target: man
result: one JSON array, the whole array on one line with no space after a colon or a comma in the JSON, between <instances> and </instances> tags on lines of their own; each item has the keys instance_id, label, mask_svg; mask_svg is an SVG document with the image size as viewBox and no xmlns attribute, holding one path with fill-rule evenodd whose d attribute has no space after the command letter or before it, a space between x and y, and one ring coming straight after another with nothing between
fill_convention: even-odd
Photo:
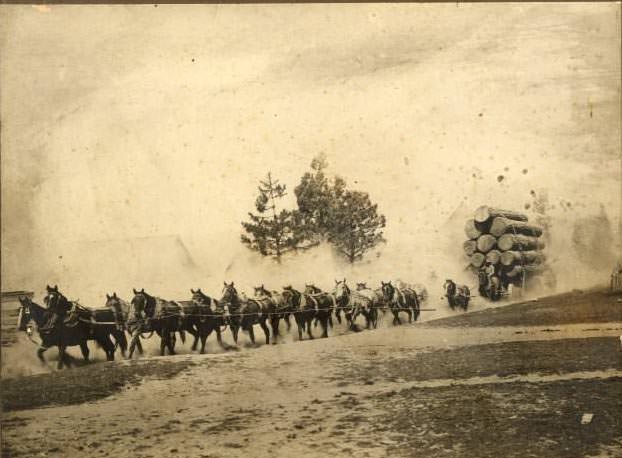
<instances>
[{"instance_id":1,"label":"man","mask_svg":"<svg viewBox=\"0 0 622 458\"><path fill-rule=\"evenodd\" d=\"M488 284L491 285L492 283L492 278L495 274L495 268L492 262L488 261L485 265L484 271L486 274L488 280Z\"/></svg>"}]
</instances>

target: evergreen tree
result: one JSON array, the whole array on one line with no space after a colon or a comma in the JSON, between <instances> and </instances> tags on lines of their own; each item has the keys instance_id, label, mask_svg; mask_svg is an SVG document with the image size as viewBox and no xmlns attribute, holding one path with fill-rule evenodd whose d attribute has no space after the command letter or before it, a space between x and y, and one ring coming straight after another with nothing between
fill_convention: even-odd
<instances>
[{"instance_id":1,"label":"evergreen tree","mask_svg":"<svg viewBox=\"0 0 622 458\"><path fill-rule=\"evenodd\" d=\"M274 256L279 262L282 255L293 250L307 248L304 244L306 238L300 228L298 212L279 209L277 202L286 195L286 187L272 178L269 172L265 180L261 180L258 189L259 193L254 204L258 214L249 213L249 222L242 222L243 229L246 233L241 235L241 241L251 249L260 253L265 256Z\"/></svg>"},{"instance_id":2,"label":"evergreen tree","mask_svg":"<svg viewBox=\"0 0 622 458\"><path fill-rule=\"evenodd\" d=\"M341 187L335 186L333 190L333 197L330 227L328 233L328 241L333 244L338 253L346 257L351 264L362 258L365 253L384 240L381 229L385 227L386 221L384 215L378 214L377 205L372 203L367 193L347 190ZM341 184L345 185L342 179Z\"/></svg>"}]
</instances>

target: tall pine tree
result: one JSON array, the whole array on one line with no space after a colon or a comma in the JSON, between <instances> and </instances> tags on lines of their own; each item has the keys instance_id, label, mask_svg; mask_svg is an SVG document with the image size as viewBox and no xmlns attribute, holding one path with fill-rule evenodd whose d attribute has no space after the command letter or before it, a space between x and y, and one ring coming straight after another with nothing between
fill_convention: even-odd
<instances>
[{"instance_id":1,"label":"tall pine tree","mask_svg":"<svg viewBox=\"0 0 622 458\"><path fill-rule=\"evenodd\" d=\"M343 190L335 194L330 227L328 233L328 241L333 244L337 252L343 256L351 263L361 259L366 252L374 247L379 243L384 241L382 229L387 224L384 215L378 214L377 205L372 203L367 193L356 191Z\"/></svg>"}]
</instances>

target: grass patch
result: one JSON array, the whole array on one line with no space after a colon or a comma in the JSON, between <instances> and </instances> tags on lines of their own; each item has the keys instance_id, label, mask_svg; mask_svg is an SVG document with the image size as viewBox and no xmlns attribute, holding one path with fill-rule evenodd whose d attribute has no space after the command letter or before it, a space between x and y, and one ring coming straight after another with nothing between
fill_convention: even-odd
<instances>
[{"instance_id":1,"label":"grass patch","mask_svg":"<svg viewBox=\"0 0 622 458\"><path fill-rule=\"evenodd\" d=\"M476 327L499 326L553 326L566 324L620 322L622 321L622 293L613 293L602 290L577 291L541 298L537 300L514 304L426 322L424 326L437 327Z\"/></svg>"},{"instance_id":2,"label":"grass patch","mask_svg":"<svg viewBox=\"0 0 622 458\"><path fill-rule=\"evenodd\" d=\"M99 363L74 369L66 370L48 374L42 374L16 378L3 379L0 383L2 407L4 411L11 411L50 406L79 404L107 397L119 391L127 385L138 385L144 377L153 377L159 379L169 379L195 364L191 361L136 360L125 364L121 364L113 362Z\"/></svg>"}]
</instances>

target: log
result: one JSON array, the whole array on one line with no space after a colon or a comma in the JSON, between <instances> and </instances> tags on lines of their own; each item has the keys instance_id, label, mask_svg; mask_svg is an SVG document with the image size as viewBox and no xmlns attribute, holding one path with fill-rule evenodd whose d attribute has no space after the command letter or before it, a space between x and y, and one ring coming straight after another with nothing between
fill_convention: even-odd
<instances>
[{"instance_id":1,"label":"log","mask_svg":"<svg viewBox=\"0 0 622 458\"><path fill-rule=\"evenodd\" d=\"M516 265L509 270L504 274L509 278L513 278L519 276L522 272L529 273L533 273L538 272L543 270L543 266L539 265L526 265L522 266L520 265Z\"/></svg>"},{"instance_id":2,"label":"log","mask_svg":"<svg viewBox=\"0 0 622 458\"><path fill-rule=\"evenodd\" d=\"M468 240L463 243L464 252L469 256L471 256L476 252L477 248L477 242L474 240Z\"/></svg>"},{"instance_id":3,"label":"log","mask_svg":"<svg viewBox=\"0 0 622 458\"><path fill-rule=\"evenodd\" d=\"M486 254L486 262L490 262L494 265L498 264L500 260L501 253L499 250L495 250L493 249Z\"/></svg>"},{"instance_id":4,"label":"log","mask_svg":"<svg viewBox=\"0 0 622 458\"><path fill-rule=\"evenodd\" d=\"M514 250L522 250L522 251L538 249L543 249L545 246L543 242L534 237L525 236L525 235L504 234L497 239L497 245L499 249L503 251Z\"/></svg>"},{"instance_id":5,"label":"log","mask_svg":"<svg viewBox=\"0 0 622 458\"><path fill-rule=\"evenodd\" d=\"M475 253L470 257L470 262L472 266L478 268L482 266L485 260L486 259L484 254L480 253Z\"/></svg>"},{"instance_id":6,"label":"log","mask_svg":"<svg viewBox=\"0 0 622 458\"><path fill-rule=\"evenodd\" d=\"M542 235L542 228L525 223L527 222L516 221L501 217L495 217L490 228L490 234L499 237L506 233L516 233L525 235L538 237L538 236Z\"/></svg>"},{"instance_id":7,"label":"log","mask_svg":"<svg viewBox=\"0 0 622 458\"><path fill-rule=\"evenodd\" d=\"M465 233L468 238L473 240L478 238L482 233L475 227L475 223L473 219L470 219L466 221L465 226Z\"/></svg>"},{"instance_id":8,"label":"log","mask_svg":"<svg viewBox=\"0 0 622 458\"><path fill-rule=\"evenodd\" d=\"M479 223L484 223L496 217L503 217L511 220L527 222L528 218L523 214L509 210L505 210L492 208L487 206L480 206L475 212L474 222Z\"/></svg>"},{"instance_id":9,"label":"log","mask_svg":"<svg viewBox=\"0 0 622 458\"><path fill-rule=\"evenodd\" d=\"M477 240L477 249L482 253L486 253L495 247L497 241L496 237L489 234L482 234Z\"/></svg>"},{"instance_id":10,"label":"log","mask_svg":"<svg viewBox=\"0 0 622 458\"><path fill-rule=\"evenodd\" d=\"M506 251L501 254L500 259L501 264L505 266L510 266L514 264L535 264L533 265L542 264L544 261L545 257L543 253L536 251Z\"/></svg>"}]
</instances>

